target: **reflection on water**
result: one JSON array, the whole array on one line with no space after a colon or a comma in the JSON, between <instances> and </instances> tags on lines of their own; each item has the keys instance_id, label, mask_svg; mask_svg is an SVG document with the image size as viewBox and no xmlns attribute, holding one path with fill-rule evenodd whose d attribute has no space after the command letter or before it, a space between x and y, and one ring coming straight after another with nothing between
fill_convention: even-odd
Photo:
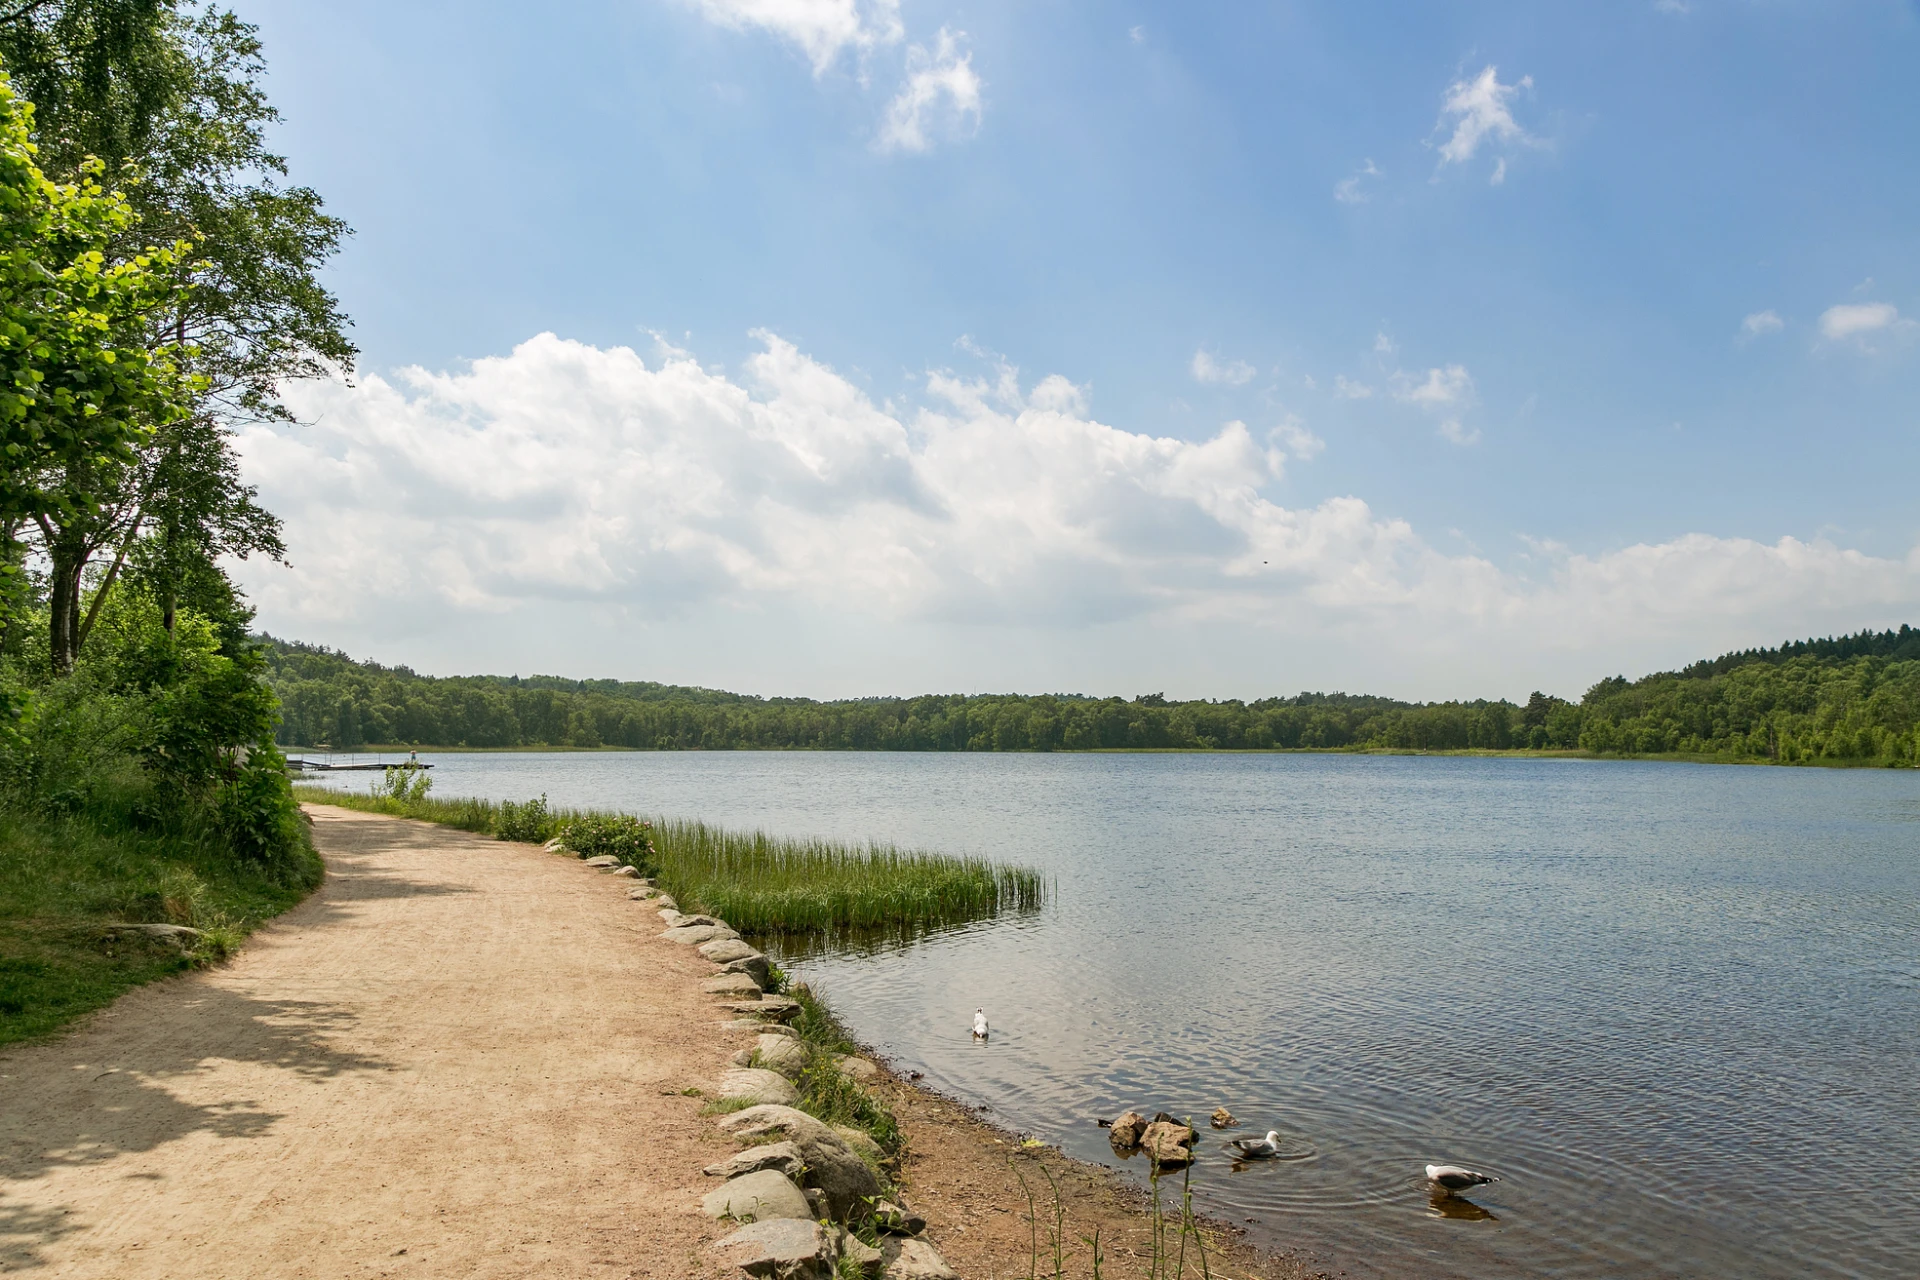
<instances>
[{"instance_id":1,"label":"reflection on water","mask_svg":"<svg viewBox=\"0 0 1920 1280\"><path fill-rule=\"evenodd\" d=\"M1444 1193L1429 1193L1429 1214L1435 1217L1458 1221L1478 1222L1498 1220L1496 1214L1464 1198Z\"/></svg>"},{"instance_id":2,"label":"reflection on water","mask_svg":"<svg viewBox=\"0 0 1920 1280\"><path fill-rule=\"evenodd\" d=\"M436 756L436 791L679 813L795 834L882 840L1038 864L1059 886L1048 911L857 951L781 957L835 1000L860 1036L930 1083L1084 1159L1117 1162L1095 1120L1129 1108L1201 1118L1224 1104L1252 1135L1274 1129L1312 1154L1235 1169L1231 1155L1209 1142L1192 1174L1196 1205L1355 1276L1911 1277L1920 1274L1920 779L1912 773L1465 759L1222 756L685 755ZM1430 1161L1498 1170L1504 1180L1444 1207L1433 1202L1421 1170ZM1781 1159L1820 1175L1785 1198L1775 1185ZM993 1023L991 1042L973 1042L968 1020L981 1005Z\"/></svg>"}]
</instances>

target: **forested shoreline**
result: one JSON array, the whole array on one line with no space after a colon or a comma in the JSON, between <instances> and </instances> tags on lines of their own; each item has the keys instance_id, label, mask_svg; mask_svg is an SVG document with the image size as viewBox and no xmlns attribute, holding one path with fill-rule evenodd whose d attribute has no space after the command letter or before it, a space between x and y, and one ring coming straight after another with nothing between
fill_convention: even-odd
<instances>
[{"instance_id":1,"label":"forested shoreline","mask_svg":"<svg viewBox=\"0 0 1920 1280\"><path fill-rule=\"evenodd\" d=\"M1536 693L1523 705L1504 700L1422 703L1339 693L1310 693L1248 701L1170 701L1160 695L1105 699L1066 695L935 695L831 701L761 697L655 683L512 676L427 677L301 643L261 637L266 675L282 702L281 745L349 750L375 745L485 748L786 749L935 751L1187 750L1516 750L1709 757L1781 763L1920 765L1920 630L1901 629L1743 651L1630 681L1618 676L1597 682L1577 703Z\"/></svg>"}]
</instances>

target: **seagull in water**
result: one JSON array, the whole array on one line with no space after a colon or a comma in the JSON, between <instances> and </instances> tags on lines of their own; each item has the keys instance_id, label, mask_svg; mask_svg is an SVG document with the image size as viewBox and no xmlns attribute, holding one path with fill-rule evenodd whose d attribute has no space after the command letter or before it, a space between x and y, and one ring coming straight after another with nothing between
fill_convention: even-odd
<instances>
[{"instance_id":1,"label":"seagull in water","mask_svg":"<svg viewBox=\"0 0 1920 1280\"><path fill-rule=\"evenodd\" d=\"M1457 1166L1430 1164L1425 1167L1426 1176L1436 1189L1448 1195L1458 1195L1479 1186L1498 1181L1497 1177L1487 1175Z\"/></svg>"},{"instance_id":2,"label":"seagull in water","mask_svg":"<svg viewBox=\"0 0 1920 1280\"><path fill-rule=\"evenodd\" d=\"M988 1039L989 1031L988 1021L982 1008L976 1008L972 1022L972 1034L976 1039Z\"/></svg>"},{"instance_id":3,"label":"seagull in water","mask_svg":"<svg viewBox=\"0 0 1920 1280\"><path fill-rule=\"evenodd\" d=\"M1277 1131L1269 1130L1264 1139L1243 1138L1231 1141L1228 1145L1236 1152L1237 1158L1248 1160L1273 1158L1279 1155L1279 1136Z\"/></svg>"}]
</instances>

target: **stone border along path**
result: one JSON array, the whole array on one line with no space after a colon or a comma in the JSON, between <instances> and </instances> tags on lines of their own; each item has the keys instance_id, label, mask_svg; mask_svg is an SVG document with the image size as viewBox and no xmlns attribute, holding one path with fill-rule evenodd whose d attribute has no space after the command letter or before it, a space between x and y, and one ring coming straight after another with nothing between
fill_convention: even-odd
<instances>
[{"instance_id":1,"label":"stone border along path","mask_svg":"<svg viewBox=\"0 0 1920 1280\"><path fill-rule=\"evenodd\" d=\"M751 1272L816 1280L847 1239L841 1228L863 1183L856 1139L775 1102L716 1118L700 1115L719 1039L774 1060L791 1001L762 995L752 954L709 960L697 946L738 940L721 924L673 920L662 943L632 875L582 873L582 862L448 828L323 806L308 807L329 878L312 897L257 932L230 964L143 986L54 1040L0 1049L0 1274L148 1280L206 1277L664 1277L721 1280ZM692 1185L710 1167L730 1202L776 1180L805 1199L809 1217L718 1223L703 1208L714 1184ZM952 1275L922 1239L895 1236L869 1271L896 1280ZM721 1088L790 1089L783 1076L749 1067ZM902 1207L895 1229L918 1225Z\"/></svg>"}]
</instances>

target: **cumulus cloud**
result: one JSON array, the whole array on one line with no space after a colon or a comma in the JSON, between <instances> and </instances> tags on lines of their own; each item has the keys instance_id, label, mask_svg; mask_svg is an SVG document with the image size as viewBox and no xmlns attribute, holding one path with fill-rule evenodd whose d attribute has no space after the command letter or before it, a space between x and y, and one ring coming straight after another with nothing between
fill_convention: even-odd
<instances>
[{"instance_id":1,"label":"cumulus cloud","mask_svg":"<svg viewBox=\"0 0 1920 1280\"><path fill-rule=\"evenodd\" d=\"M1769 309L1748 314L1742 319L1741 330L1743 337L1751 338L1779 331L1784 327L1784 322L1774 310Z\"/></svg>"},{"instance_id":2,"label":"cumulus cloud","mask_svg":"<svg viewBox=\"0 0 1920 1280\"><path fill-rule=\"evenodd\" d=\"M1029 383L1004 362L976 377L943 370L927 375L917 405L878 405L852 381L770 333L736 376L704 368L690 352L598 348L546 334L463 368L295 386L289 393L306 427L250 427L237 439L247 478L285 519L294 567L236 565L269 626L333 640L354 629L475 636L514 624L552 651L580 635L585 610L621 609L707 651L739 632L726 618L800 607L882 640L890 662L907 663L898 635L943 636L954 623L1034 630L1144 621L1207 635L1400 636L1411 649L1524 659L1576 645L1610 667L1654 637L1686 635L1680 655L1709 651L1700 636L1773 640L1892 615L1920 603L1920 552L1901 561L1786 537L1772 544L1700 534L1588 556L1547 545L1518 569L1434 548L1409 524L1349 495L1289 508L1268 493L1287 461L1314 457L1323 442L1291 417L1258 438L1240 421L1197 441L1134 432L1092 419L1082 389L1058 375ZM1450 405L1471 380L1450 365L1409 386ZM894 678L931 687L940 672L898 665ZM1249 673L1271 668L1250 641Z\"/></svg>"},{"instance_id":3,"label":"cumulus cloud","mask_svg":"<svg viewBox=\"0 0 1920 1280\"><path fill-rule=\"evenodd\" d=\"M1470 403L1475 391L1473 379L1463 365L1450 364L1442 368L1430 368L1423 379L1403 372L1396 375L1397 387L1395 394L1401 401L1425 408L1445 408Z\"/></svg>"},{"instance_id":4,"label":"cumulus cloud","mask_svg":"<svg viewBox=\"0 0 1920 1280\"><path fill-rule=\"evenodd\" d=\"M931 131L943 129L956 136L966 136L978 130L982 113L982 82L971 66L971 53L960 52L966 34L943 27L938 33L933 50L917 44L908 49L906 79L888 107L875 143L881 151L926 152L932 145Z\"/></svg>"},{"instance_id":5,"label":"cumulus cloud","mask_svg":"<svg viewBox=\"0 0 1920 1280\"><path fill-rule=\"evenodd\" d=\"M1382 172L1369 157L1358 170L1335 184L1333 197L1339 202L1349 204L1366 203L1372 195L1366 184L1366 179L1384 176Z\"/></svg>"},{"instance_id":6,"label":"cumulus cloud","mask_svg":"<svg viewBox=\"0 0 1920 1280\"><path fill-rule=\"evenodd\" d=\"M1342 375L1335 375L1335 395L1340 398L1355 400L1370 398L1374 393L1374 388L1368 384L1351 380Z\"/></svg>"},{"instance_id":7,"label":"cumulus cloud","mask_svg":"<svg viewBox=\"0 0 1920 1280\"><path fill-rule=\"evenodd\" d=\"M1256 375L1255 367L1243 361L1234 361L1223 363L1203 348L1197 349L1190 363L1190 372L1195 380L1204 384L1244 385Z\"/></svg>"},{"instance_id":8,"label":"cumulus cloud","mask_svg":"<svg viewBox=\"0 0 1920 1280\"><path fill-rule=\"evenodd\" d=\"M870 0L864 5L854 0L699 0L702 13L713 22L735 29L757 28L771 32L797 46L811 62L815 75L823 75L846 49L861 53L902 40L904 33L899 11L899 0Z\"/></svg>"},{"instance_id":9,"label":"cumulus cloud","mask_svg":"<svg viewBox=\"0 0 1920 1280\"><path fill-rule=\"evenodd\" d=\"M1887 331L1912 327L1913 322L1902 318L1894 305L1877 303L1840 304L1830 307L1820 315L1819 324L1822 335L1830 341L1857 340L1864 342L1869 336Z\"/></svg>"},{"instance_id":10,"label":"cumulus cloud","mask_svg":"<svg viewBox=\"0 0 1920 1280\"><path fill-rule=\"evenodd\" d=\"M1439 147L1440 166L1470 162L1484 147L1539 146L1541 142L1520 126L1513 116L1511 101L1521 92L1533 88L1530 75L1513 84L1500 84L1496 67L1489 65L1474 79L1455 81L1447 90L1435 133L1451 132ZM1505 180L1507 157L1499 156L1490 180L1496 186Z\"/></svg>"}]
</instances>

